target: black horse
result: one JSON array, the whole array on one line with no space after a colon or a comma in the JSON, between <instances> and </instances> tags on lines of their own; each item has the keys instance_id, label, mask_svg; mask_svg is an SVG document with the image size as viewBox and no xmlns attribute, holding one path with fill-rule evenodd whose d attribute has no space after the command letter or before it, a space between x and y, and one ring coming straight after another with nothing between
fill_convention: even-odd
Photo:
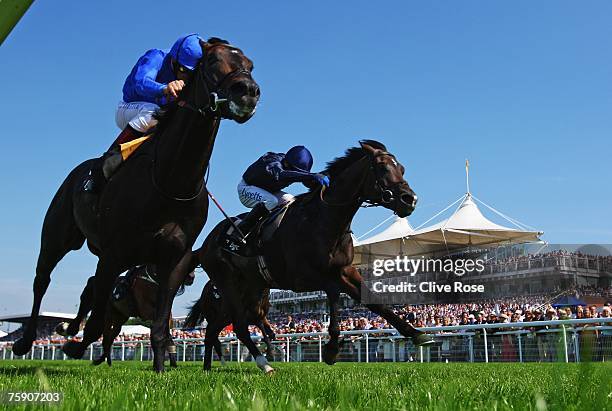
<instances>
[{"instance_id":1,"label":"black horse","mask_svg":"<svg viewBox=\"0 0 612 411\"><path fill-rule=\"evenodd\" d=\"M200 297L192 306L185 322L185 328L194 327L200 324L205 318L207 321L205 341L204 370L210 370L212 361L212 349L214 348L220 360L224 361L220 342L218 337L223 328L232 323L229 309L226 305L226 301L221 294L215 287L213 281L209 281L205 286ZM271 359L273 354L271 341L275 339L275 335L267 318L266 317L270 308L268 288L263 288L258 293L248 292L241 295L241 300L246 310L246 322L257 326L262 332L262 338L266 346L266 356Z\"/></svg>"},{"instance_id":2,"label":"black horse","mask_svg":"<svg viewBox=\"0 0 612 411\"><path fill-rule=\"evenodd\" d=\"M327 190L319 188L298 197L288 209L279 227L261 247L260 254L264 257L267 270L260 270L257 259L238 256L224 248L223 242L229 225L227 221L220 222L207 237L199 254L199 261L209 276L215 283L226 301L237 337L242 341L256 359L257 365L266 372L274 371L249 337L246 318L248 308L242 299L245 293L260 294L262 289L271 288L289 289L300 292L322 290L326 292L330 309L329 342L324 346L323 358L328 365L335 363L339 348L338 303L341 291L360 302L362 279L360 274L351 264L354 256L350 227L353 217L364 202L385 207L402 217L410 215L415 208L417 197L403 177L404 168L380 142L367 140L360 142L360 146L349 149L345 155L329 163L324 173L330 177L331 183ZM378 304L365 304L370 310L382 316L404 336L411 338L416 345L432 344L432 339L403 320L387 306Z\"/></svg>"},{"instance_id":3,"label":"black horse","mask_svg":"<svg viewBox=\"0 0 612 411\"><path fill-rule=\"evenodd\" d=\"M175 294L190 269L191 249L206 220L208 208L208 199L203 179L208 166L221 118L228 118L244 124L254 113L259 97L259 88L251 74L253 64L240 49L214 37L206 42L201 41L203 56L177 101L161 117L155 132L110 179L100 196L84 191L80 188L96 159L88 160L73 169L61 186L52 201L44 220L40 250L33 287L34 297L32 311L23 336L13 347L14 354L21 355L29 351L36 336L36 328L41 302L50 282L50 275L55 266L69 251L80 249L86 239L90 250L99 257L95 277L95 302L92 313L85 327L83 342L67 342L62 349L71 357L80 359L90 343L98 339L103 330L105 309L115 278L123 271L140 264L156 264L160 282L156 316L151 329L155 371L163 371L170 311Z\"/></svg>"}]
</instances>

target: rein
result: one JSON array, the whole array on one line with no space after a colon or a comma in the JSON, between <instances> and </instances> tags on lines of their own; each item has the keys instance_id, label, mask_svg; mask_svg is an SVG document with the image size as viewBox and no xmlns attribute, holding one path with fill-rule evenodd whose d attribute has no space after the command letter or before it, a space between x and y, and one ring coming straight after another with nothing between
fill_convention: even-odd
<instances>
[{"instance_id":1,"label":"rein","mask_svg":"<svg viewBox=\"0 0 612 411\"><path fill-rule=\"evenodd\" d=\"M350 200L346 202L332 204L324 199L324 194L326 187L322 185L320 192L320 199L323 204L333 207L341 207L353 204L356 202L360 204L360 207L364 208L375 207L392 202L395 198L395 197L391 189L384 187L380 182L378 176L376 176L376 188L380 191L381 197L380 201L365 199L361 195L357 197L356 201L354 200ZM358 186L360 192L367 179L369 173L366 172ZM393 155L385 151L377 154L370 159L373 160L381 156L388 155L393 157ZM370 165L369 170L374 171L375 173L373 162ZM361 204L365 202L367 204Z\"/></svg>"},{"instance_id":2,"label":"rein","mask_svg":"<svg viewBox=\"0 0 612 411\"><path fill-rule=\"evenodd\" d=\"M212 85L216 83L214 92L209 92L209 88L207 84L207 80L212 80L211 76L204 69L201 63L198 71L199 81L196 85L201 84L204 89L202 94L207 96L206 102L199 107L184 100L178 100L176 104L178 107L187 109L201 115L204 118L211 116L213 119L220 118L218 111L220 105L227 102L228 98L220 98L218 92L227 81L236 76L242 74L250 74L249 71L243 68L238 68L225 75L219 82L211 81ZM204 190L208 176L202 181L199 187L194 195L187 197L179 197L171 195L164 191L156 181L154 167L155 159L152 164L152 168L151 173L153 186L162 196L170 200L180 202L189 202L198 198ZM156 146L155 153L157 153L157 143L160 139L156 139ZM210 170L208 165L205 175ZM205 55L202 58L204 61Z\"/></svg>"}]
</instances>

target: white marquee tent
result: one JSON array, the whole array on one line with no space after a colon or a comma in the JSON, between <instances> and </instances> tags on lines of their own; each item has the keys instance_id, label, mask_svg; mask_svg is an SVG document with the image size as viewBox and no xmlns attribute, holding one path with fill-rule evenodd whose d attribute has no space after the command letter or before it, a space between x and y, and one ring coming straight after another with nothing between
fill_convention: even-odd
<instances>
[{"instance_id":1,"label":"white marquee tent","mask_svg":"<svg viewBox=\"0 0 612 411\"><path fill-rule=\"evenodd\" d=\"M474 197L470 192L468 183L467 193L425 222L424 225L435 219L455 205L456 208L450 217L428 226L413 229L407 219L397 217L393 223L384 231L355 243L355 264L362 264L365 255L375 256L379 258L400 255L428 255L473 247L483 248L506 245L534 242L539 242L542 232L525 225L503 214ZM484 216L477 205L476 201L508 222L515 227L502 226L491 221Z\"/></svg>"}]
</instances>

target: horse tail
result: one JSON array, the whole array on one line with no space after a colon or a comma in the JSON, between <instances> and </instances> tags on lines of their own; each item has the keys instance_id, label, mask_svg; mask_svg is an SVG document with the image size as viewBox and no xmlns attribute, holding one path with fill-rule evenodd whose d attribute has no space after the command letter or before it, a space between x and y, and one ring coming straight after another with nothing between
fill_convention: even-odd
<instances>
[{"instance_id":1,"label":"horse tail","mask_svg":"<svg viewBox=\"0 0 612 411\"><path fill-rule=\"evenodd\" d=\"M210 280L205 286L199 299L195 301L191 307L188 315L185 321L184 327L189 328L193 328L200 324L205 318L204 312L204 308L206 296L209 291L207 290L212 287L212 283Z\"/></svg>"}]
</instances>

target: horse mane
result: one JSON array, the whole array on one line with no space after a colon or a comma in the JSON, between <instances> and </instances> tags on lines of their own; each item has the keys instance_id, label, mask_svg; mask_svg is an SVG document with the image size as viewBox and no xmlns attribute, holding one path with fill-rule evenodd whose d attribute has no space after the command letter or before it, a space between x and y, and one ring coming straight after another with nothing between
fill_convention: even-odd
<instances>
[{"instance_id":1,"label":"horse mane","mask_svg":"<svg viewBox=\"0 0 612 411\"><path fill-rule=\"evenodd\" d=\"M331 178L335 177L355 162L362 158L367 154L361 146L358 147L352 147L346 150L345 155L338 157L327 163L326 167L322 173L327 175ZM376 149L387 151L386 147L380 142L373 140L360 140L359 144L366 144Z\"/></svg>"},{"instance_id":2,"label":"horse mane","mask_svg":"<svg viewBox=\"0 0 612 411\"><path fill-rule=\"evenodd\" d=\"M356 147L352 147L346 150L344 155L336 158L326 164L326 168L321 173L326 175L332 179L337 176L354 163L360 160L367 154L361 146ZM358 142L361 144L366 144L376 149L387 151L386 146L378 141L365 139ZM303 200L311 197L309 194L318 190L319 186L317 185L310 188L308 192L301 194L295 197Z\"/></svg>"}]
</instances>

